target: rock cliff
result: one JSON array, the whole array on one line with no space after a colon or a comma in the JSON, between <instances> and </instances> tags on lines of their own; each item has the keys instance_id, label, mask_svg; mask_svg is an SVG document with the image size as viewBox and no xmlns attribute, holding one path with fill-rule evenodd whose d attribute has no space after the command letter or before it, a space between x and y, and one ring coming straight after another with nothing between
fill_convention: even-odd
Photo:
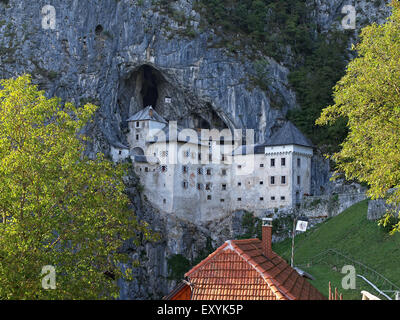
<instances>
[{"instance_id":1,"label":"rock cliff","mask_svg":"<svg viewBox=\"0 0 400 320\"><path fill-rule=\"evenodd\" d=\"M67 101L73 101L77 105L92 102L100 106L94 122L85 130L94 139L89 148L89 153L103 152L108 155L112 143L125 143L126 120L131 114L152 103L161 115L170 120L177 120L182 126L245 128L255 129L256 142L261 142L270 136L273 130L289 109L297 106L296 96L288 83L289 67L266 56L262 57L267 63L267 72L271 81L268 90L264 90L253 84L250 77L255 71L246 48L234 55L218 45L221 40L213 28L205 29L200 28L201 13L194 11L194 0L171 1L173 14L162 9L163 1L137 0L50 0L55 10L55 28L48 28L51 23L48 18L51 12L42 9L49 1L0 0L0 78L6 78L25 73L31 73L35 82L50 96L56 95ZM129 186L133 207L140 218L144 219L163 236L159 243L148 243L137 249L128 244L126 250L142 262L142 267L135 269L137 280L132 283L121 283L121 299L159 298L170 290L175 282L167 280L168 271L167 258L175 254L181 254L190 259L195 259L205 248L207 239L211 238L213 246L219 245L232 235L232 218L228 216L206 225L193 225L172 216L162 216L141 198L133 172ZM358 26L373 21L382 22L389 10L382 1L309 0L309 14L322 33L334 28L341 28L342 7L347 4L356 4ZM317 191L327 179L327 165L317 161L313 170L317 175L314 185ZM177 17L184 17L187 22L184 26Z\"/></svg>"}]
</instances>

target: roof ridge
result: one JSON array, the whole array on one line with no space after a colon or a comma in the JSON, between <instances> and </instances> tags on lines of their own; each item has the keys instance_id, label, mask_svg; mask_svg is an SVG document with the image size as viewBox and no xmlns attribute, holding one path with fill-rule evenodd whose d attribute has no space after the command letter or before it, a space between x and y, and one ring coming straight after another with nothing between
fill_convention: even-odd
<instances>
[{"instance_id":1,"label":"roof ridge","mask_svg":"<svg viewBox=\"0 0 400 320\"><path fill-rule=\"evenodd\" d=\"M259 245L261 240L257 238L252 239L248 239L228 240L205 259L185 274L186 277L201 277L201 273L200 269L211 263L221 254L228 250L235 254L246 264L258 274L273 293L278 300L286 299L293 300L305 299L312 297L322 300L324 296L316 289L293 268L284 259L274 252L268 257L264 255ZM272 265L272 267L266 267L266 265ZM306 291L311 291L313 288L313 293Z\"/></svg>"},{"instance_id":2,"label":"roof ridge","mask_svg":"<svg viewBox=\"0 0 400 320\"><path fill-rule=\"evenodd\" d=\"M279 299L282 299L283 295L290 299L294 298L290 297L285 293L283 291L277 280L272 277L269 272L260 266L260 264L255 261L252 257L247 254L240 248L234 243L235 248L235 252L240 256L252 267L257 271L267 284L273 292L277 295L277 290L281 296ZM275 265L271 259L262 254L262 256L273 264ZM257 238L255 239L257 240L262 241ZM248 259L244 258L248 256ZM238 252L240 250L241 254ZM278 282L278 284L273 283Z\"/></svg>"}]
</instances>

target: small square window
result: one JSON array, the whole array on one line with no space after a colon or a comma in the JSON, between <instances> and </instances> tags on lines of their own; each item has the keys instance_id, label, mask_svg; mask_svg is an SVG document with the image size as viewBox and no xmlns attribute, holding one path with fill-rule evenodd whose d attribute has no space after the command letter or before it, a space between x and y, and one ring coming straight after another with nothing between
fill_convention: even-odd
<instances>
[{"instance_id":1,"label":"small square window","mask_svg":"<svg viewBox=\"0 0 400 320\"><path fill-rule=\"evenodd\" d=\"M271 196L271 200L274 201L275 201L276 197L275 199L275 196Z\"/></svg>"},{"instance_id":2,"label":"small square window","mask_svg":"<svg viewBox=\"0 0 400 320\"><path fill-rule=\"evenodd\" d=\"M281 184L286 184L286 176L281 176Z\"/></svg>"},{"instance_id":3,"label":"small square window","mask_svg":"<svg viewBox=\"0 0 400 320\"><path fill-rule=\"evenodd\" d=\"M199 184L198 182L197 187L198 190L202 190L203 188L203 186L200 182Z\"/></svg>"},{"instance_id":4,"label":"small square window","mask_svg":"<svg viewBox=\"0 0 400 320\"><path fill-rule=\"evenodd\" d=\"M149 172L149 168L147 167L145 167L145 172Z\"/></svg>"},{"instance_id":5,"label":"small square window","mask_svg":"<svg viewBox=\"0 0 400 320\"><path fill-rule=\"evenodd\" d=\"M274 185L275 183L275 178L276 177L272 176L271 175L270 180L271 185Z\"/></svg>"},{"instance_id":6,"label":"small square window","mask_svg":"<svg viewBox=\"0 0 400 320\"><path fill-rule=\"evenodd\" d=\"M264 168L264 164L260 164L260 168Z\"/></svg>"},{"instance_id":7,"label":"small square window","mask_svg":"<svg viewBox=\"0 0 400 320\"><path fill-rule=\"evenodd\" d=\"M271 159L271 163L270 161L271 167L275 167L275 159Z\"/></svg>"},{"instance_id":8,"label":"small square window","mask_svg":"<svg viewBox=\"0 0 400 320\"><path fill-rule=\"evenodd\" d=\"M262 197L260 197L260 201L264 201L264 198Z\"/></svg>"},{"instance_id":9,"label":"small square window","mask_svg":"<svg viewBox=\"0 0 400 320\"><path fill-rule=\"evenodd\" d=\"M281 196L280 200L281 198L281 200L285 200L285 196Z\"/></svg>"},{"instance_id":10,"label":"small square window","mask_svg":"<svg viewBox=\"0 0 400 320\"><path fill-rule=\"evenodd\" d=\"M286 158L281 158L281 166L285 166L286 164Z\"/></svg>"},{"instance_id":11,"label":"small square window","mask_svg":"<svg viewBox=\"0 0 400 320\"><path fill-rule=\"evenodd\" d=\"M198 168L197 171L198 175L202 175L203 173L203 169L202 168Z\"/></svg>"},{"instance_id":12,"label":"small square window","mask_svg":"<svg viewBox=\"0 0 400 320\"><path fill-rule=\"evenodd\" d=\"M183 173L187 173L188 171L188 167L187 166L183 166L182 169Z\"/></svg>"},{"instance_id":13,"label":"small square window","mask_svg":"<svg viewBox=\"0 0 400 320\"><path fill-rule=\"evenodd\" d=\"M222 169L222 174L224 177L227 173L226 169Z\"/></svg>"},{"instance_id":14,"label":"small square window","mask_svg":"<svg viewBox=\"0 0 400 320\"><path fill-rule=\"evenodd\" d=\"M136 138L136 140L139 140L139 135L137 133Z\"/></svg>"},{"instance_id":15,"label":"small square window","mask_svg":"<svg viewBox=\"0 0 400 320\"><path fill-rule=\"evenodd\" d=\"M224 202L225 200L224 199L220 199L220 202Z\"/></svg>"},{"instance_id":16,"label":"small square window","mask_svg":"<svg viewBox=\"0 0 400 320\"><path fill-rule=\"evenodd\" d=\"M240 182L238 182L238 186L241 186L243 184Z\"/></svg>"},{"instance_id":17,"label":"small square window","mask_svg":"<svg viewBox=\"0 0 400 320\"><path fill-rule=\"evenodd\" d=\"M211 183L207 183L206 186L206 190L210 191L212 186Z\"/></svg>"},{"instance_id":18,"label":"small square window","mask_svg":"<svg viewBox=\"0 0 400 320\"><path fill-rule=\"evenodd\" d=\"M297 158L297 167L301 167L301 159L299 158Z\"/></svg>"},{"instance_id":19,"label":"small square window","mask_svg":"<svg viewBox=\"0 0 400 320\"><path fill-rule=\"evenodd\" d=\"M166 204L166 199L163 199L163 203Z\"/></svg>"},{"instance_id":20,"label":"small square window","mask_svg":"<svg viewBox=\"0 0 400 320\"><path fill-rule=\"evenodd\" d=\"M301 177L299 176L297 176L297 184L300 185L301 183Z\"/></svg>"},{"instance_id":21,"label":"small square window","mask_svg":"<svg viewBox=\"0 0 400 320\"><path fill-rule=\"evenodd\" d=\"M140 126L140 122L138 120L136 123L136 128L139 128Z\"/></svg>"},{"instance_id":22,"label":"small square window","mask_svg":"<svg viewBox=\"0 0 400 320\"><path fill-rule=\"evenodd\" d=\"M186 189L188 188L188 182L184 181L183 184L183 188Z\"/></svg>"},{"instance_id":23,"label":"small square window","mask_svg":"<svg viewBox=\"0 0 400 320\"><path fill-rule=\"evenodd\" d=\"M210 176L212 174L212 170L211 169L207 169L206 174Z\"/></svg>"},{"instance_id":24,"label":"small square window","mask_svg":"<svg viewBox=\"0 0 400 320\"><path fill-rule=\"evenodd\" d=\"M211 200L212 198L211 194L210 196L209 194L207 197L207 200Z\"/></svg>"},{"instance_id":25,"label":"small square window","mask_svg":"<svg viewBox=\"0 0 400 320\"><path fill-rule=\"evenodd\" d=\"M262 181L260 181L260 185L263 185L265 183Z\"/></svg>"},{"instance_id":26,"label":"small square window","mask_svg":"<svg viewBox=\"0 0 400 320\"><path fill-rule=\"evenodd\" d=\"M239 202L243 200L241 198L237 198L237 202L238 200Z\"/></svg>"},{"instance_id":27,"label":"small square window","mask_svg":"<svg viewBox=\"0 0 400 320\"><path fill-rule=\"evenodd\" d=\"M225 191L226 191L227 187L227 185L226 184L222 184L222 190Z\"/></svg>"}]
</instances>

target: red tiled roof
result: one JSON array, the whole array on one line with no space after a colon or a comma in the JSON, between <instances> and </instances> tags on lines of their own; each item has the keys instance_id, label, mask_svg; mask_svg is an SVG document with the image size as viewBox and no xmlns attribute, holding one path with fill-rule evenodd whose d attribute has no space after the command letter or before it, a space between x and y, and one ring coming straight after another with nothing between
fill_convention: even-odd
<instances>
[{"instance_id":1,"label":"red tiled roof","mask_svg":"<svg viewBox=\"0 0 400 320\"><path fill-rule=\"evenodd\" d=\"M191 292L190 286L188 284L184 282L180 282L173 290L172 292L162 298L162 300L190 300Z\"/></svg>"},{"instance_id":2,"label":"red tiled roof","mask_svg":"<svg viewBox=\"0 0 400 320\"><path fill-rule=\"evenodd\" d=\"M184 275L189 279L192 286L192 300L217 300L221 299L234 300L316 300L327 299L294 269L287 264L285 260L273 252L271 257L268 258L262 254L261 240L257 239L248 239L244 240L232 240L226 242L214 252Z\"/></svg>"}]
</instances>

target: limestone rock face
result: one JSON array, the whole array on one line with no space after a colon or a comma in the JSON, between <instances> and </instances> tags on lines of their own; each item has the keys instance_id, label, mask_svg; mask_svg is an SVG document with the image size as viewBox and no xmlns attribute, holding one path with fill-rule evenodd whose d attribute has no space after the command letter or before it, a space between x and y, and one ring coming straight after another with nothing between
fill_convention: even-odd
<instances>
[{"instance_id":1,"label":"limestone rock face","mask_svg":"<svg viewBox=\"0 0 400 320\"><path fill-rule=\"evenodd\" d=\"M134 1L130 0L52 0L51 4L55 9L55 29L47 29L49 11L42 9L49 1L0 0L0 78L6 78L26 73L32 74L35 83L50 96L56 95L77 105L92 102L100 106L93 123L86 128L86 133L94 139L88 151L92 156L97 152L109 153L111 144L126 144L126 118L151 103L156 111L169 120L177 120L180 125L186 126L244 128L255 129L256 143L265 140L290 108L297 107L296 96L288 84L288 68L268 57L262 57L268 64L268 73L272 81L267 92L252 84L249 75L255 74L253 64L246 56L246 48L234 56L216 45L219 41L213 29L202 30L199 26L200 14L192 9L194 0L180 0L172 2L174 10L189 19L193 32L188 34L186 29L149 0ZM207 238L211 238L214 248L232 236L232 218L228 216L207 224L194 225L172 216L162 216L140 197L135 185L133 172L129 186L133 207L140 218L149 222L152 228L163 236L159 243L146 243L138 249L128 243L125 249L132 255L132 259L140 259L141 267L135 269L136 279L133 283L121 283L121 299L161 298L175 283L168 280L167 258L174 254L181 254L192 260L205 248ZM329 0L309 0L310 14L322 31L340 27L341 5L355 1ZM357 18L380 22L389 12L384 1L356 1ZM316 162L314 172L318 175L314 182L316 191L327 179L329 166ZM280 108L272 107L278 96Z\"/></svg>"}]
</instances>

